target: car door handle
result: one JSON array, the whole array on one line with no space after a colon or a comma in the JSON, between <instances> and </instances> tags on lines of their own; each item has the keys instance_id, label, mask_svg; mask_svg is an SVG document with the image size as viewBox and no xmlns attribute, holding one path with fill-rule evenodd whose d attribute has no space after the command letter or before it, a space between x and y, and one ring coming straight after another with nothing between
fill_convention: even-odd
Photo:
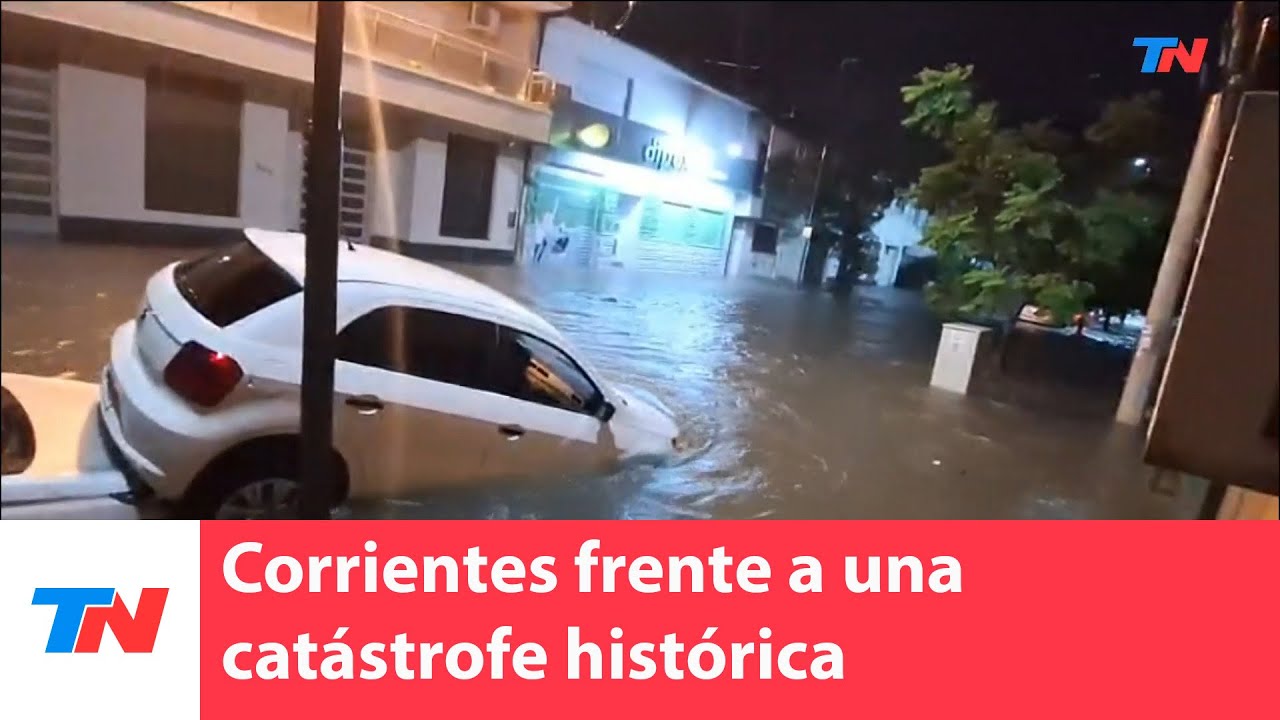
<instances>
[{"instance_id":1,"label":"car door handle","mask_svg":"<svg viewBox=\"0 0 1280 720\"><path fill-rule=\"evenodd\" d=\"M355 407L362 414L372 414L377 412L383 408L383 402L377 396L369 394L363 394L350 397L345 400L346 404Z\"/></svg>"},{"instance_id":2,"label":"car door handle","mask_svg":"<svg viewBox=\"0 0 1280 720\"><path fill-rule=\"evenodd\" d=\"M524 435L525 429L521 426L517 424L505 424L498 427L498 431L510 440L514 440L518 439Z\"/></svg>"}]
</instances>

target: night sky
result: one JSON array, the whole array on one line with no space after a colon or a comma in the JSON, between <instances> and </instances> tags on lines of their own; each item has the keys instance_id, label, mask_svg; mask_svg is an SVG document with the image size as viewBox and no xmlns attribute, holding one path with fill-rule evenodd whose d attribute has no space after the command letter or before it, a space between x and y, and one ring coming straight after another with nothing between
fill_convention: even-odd
<instances>
[{"instance_id":1,"label":"night sky","mask_svg":"<svg viewBox=\"0 0 1280 720\"><path fill-rule=\"evenodd\" d=\"M902 108L898 89L923 67L972 62L982 97L998 100L1009 123L1052 117L1065 129L1078 129L1094 119L1105 100L1151 89L1163 91L1169 113L1189 146L1202 106L1199 77L1184 74L1144 75L1139 72L1143 50L1131 46L1134 36L1210 37L1212 56L1231 5L1227 2L900 2L885 3L725 2L638 2L620 37L660 56L720 88L747 98L770 115L817 141L830 140L867 164L890 165L904 161L907 134L899 126ZM579 18L610 29L626 8L624 2L577 3L573 12ZM759 66L758 70L739 71L719 65L716 60Z\"/></svg>"}]
</instances>

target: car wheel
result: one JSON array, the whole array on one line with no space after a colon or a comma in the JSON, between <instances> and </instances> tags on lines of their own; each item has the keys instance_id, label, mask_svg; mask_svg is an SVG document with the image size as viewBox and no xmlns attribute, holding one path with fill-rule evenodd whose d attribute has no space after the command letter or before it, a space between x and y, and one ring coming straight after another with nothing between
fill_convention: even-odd
<instances>
[{"instance_id":1,"label":"car wheel","mask_svg":"<svg viewBox=\"0 0 1280 720\"><path fill-rule=\"evenodd\" d=\"M212 514L214 519L222 520L296 519L298 515L298 504L299 484L291 478L273 477L263 477L249 481L227 494Z\"/></svg>"},{"instance_id":2,"label":"car wheel","mask_svg":"<svg viewBox=\"0 0 1280 720\"><path fill-rule=\"evenodd\" d=\"M298 502L301 488L298 440L296 436L281 435L262 437L247 441L228 450L209 463L191 483L185 495L175 508L179 516L194 519L291 519L299 517ZM348 486L347 464L335 450L332 457L336 487L330 508L336 508L347 500Z\"/></svg>"},{"instance_id":3,"label":"car wheel","mask_svg":"<svg viewBox=\"0 0 1280 720\"><path fill-rule=\"evenodd\" d=\"M248 455L216 464L203 473L184 498L181 509L184 516L200 519L254 520L279 519L295 519L299 517L298 506L300 483L292 458Z\"/></svg>"}]
</instances>

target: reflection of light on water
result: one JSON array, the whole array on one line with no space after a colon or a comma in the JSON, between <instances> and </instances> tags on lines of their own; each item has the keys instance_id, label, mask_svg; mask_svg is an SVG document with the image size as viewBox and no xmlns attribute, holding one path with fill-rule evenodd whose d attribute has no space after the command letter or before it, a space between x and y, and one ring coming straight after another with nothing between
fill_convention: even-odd
<instances>
[{"instance_id":1,"label":"reflection of light on water","mask_svg":"<svg viewBox=\"0 0 1280 720\"><path fill-rule=\"evenodd\" d=\"M395 200L389 164L389 151L382 102L377 87L372 58L372 48L368 33L368 26L362 3L350 3L355 21L357 48L363 72L370 126L372 130L374 147L373 153L375 169L374 173L380 195L376 204L384 228L395 230ZM398 238L393 238L393 242L398 242Z\"/></svg>"},{"instance_id":2,"label":"reflection of light on water","mask_svg":"<svg viewBox=\"0 0 1280 720\"><path fill-rule=\"evenodd\" d=\"M372 45L369 37L368 22L363 3L350 3L355 29L357 52L360 59L373 144L374 184L374 204L382 225L392 236L393 249L398 251L399 238L395 220L396 216L394 190L389 163L389 150L382 102L378 91L372 56ZM404 425L383 422L379 426L380 433L388 444L388 456L400 462L409 455L407 451L409 442ZM398 358L404 367L406 357L404 315L393 315L398 326L390 334L390 356ZM404 468L389 464L385 468L398 477L404 477ZM367 443L374 438L366 438Z\"/></svg>"},{"instance_id":3,"label":"reflection of light on water","mask_svg":"<svg viewBox=\"0 0 1280 720\"><path fill-rule=\"evenodd\" d=\"M709 293L696 278L672 278L660 284L666 292L631 301L575 288L547 293L532 293L529 302L571 338L611 380L657 400L673 413L687 448L662 465L628 467L610 477L596 480L613 488L615 506L609 510L616 517L639 518L710 517L716 504L728 497L748 495L765 483L761 472L743 466L746 450L735 431L758 406L734 401L736 394L724 392L740 380L728 374L728 368L751 364L739 342L740 318L732 312L733 300Z\"/></svg>"}]
</instances>

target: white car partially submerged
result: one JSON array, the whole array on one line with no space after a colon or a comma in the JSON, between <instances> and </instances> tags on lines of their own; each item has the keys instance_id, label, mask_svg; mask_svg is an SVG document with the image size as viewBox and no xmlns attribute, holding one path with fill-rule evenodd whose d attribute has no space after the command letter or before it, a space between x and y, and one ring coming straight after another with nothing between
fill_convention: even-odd
<instances>
[{"instance_id":1,"label":"white car partially submerged","mask_svg":"<svg viewBox=\"0 0 1280 720\"><path fill-rule=\"evenodd\" d=\"M345 245L339 247L333 460L340 487L334 501L409 496L437 486L608 473L626 462L661 461L678 449L678 429L669 411L609 382L550 324L506 295L450 271L383 250ZM268 517L286 513L296 497L305 240L297 234L247 229L244 242L201 258L169 265L150 279L137 317L116 329L101 387L101 417L109 440L141 480L163 499L178 501L185 514L200 517Z\"/></svg>"}]
</instances>

